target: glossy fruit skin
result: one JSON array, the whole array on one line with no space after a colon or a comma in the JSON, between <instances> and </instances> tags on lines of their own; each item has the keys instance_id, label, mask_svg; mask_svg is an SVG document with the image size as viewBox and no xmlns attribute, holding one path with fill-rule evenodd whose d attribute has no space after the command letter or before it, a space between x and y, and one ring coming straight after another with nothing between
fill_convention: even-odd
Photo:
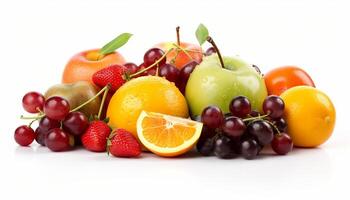
<instances>
[{"instance_id":1,"label":"glossy fruit skin","mask_svg":"<svg viewBox=\"0 0 350 200\"><path fill-rule=\"evenodd\" d=\"M282 118L277 118L279 119L274 119L275 126L277 127L280 132L286 132L287 128L287 124L286 120Z\"/></svg>"},{"instance_id":2,"label":"glossy fruit skin","mask_svg":"<svg viewBox=\"0 0 350 200\"><path fill-rule=\"evenodd\" d=\"M44 112L46 116L52 119L57 120L62 120L69 114L70 108L68 101L63 98L58 96L53 96L55 97L50 97L45 103L44 108Z\"/></svg>"},{"instance_id":3,"label":"glossy fruit skin","mask_svg":"<svg viewBox=\"0 0 350 200\"><path fill-rule=\"evenodd\" d=\"M257 141L253 139L246 139L248 140L243 140L241 144L241 153L244 158L249 160L253 159L258 155L260 147Z\"/></svg>"},{"instance_id":4,"label":"glossy fruit skin","mask_svg":"<svg viewBox=\"0 0 350 200\"><path fill-rule=\"evenodd\" d=\"M207 106L203 111L201 115L201 121L202 121L204 125L208 126L208 127L213 129L221 127L222 124L224 120L224 116L220 108L219 108L215 106Z\"/></svg>"},{"instance_id":5,"label":"glossy fruit skin","mask_svg":"<svg viewBox=\"0 0 350 200\"><path fill-rule=\"evenodd\" d=\"M30 145L33 141L36 135L33 129L26 125L21 125L23 126L20 126L16 129L14 134L14 138L17 143L22 146L26 146Z\"/></svg>"},{"instance_id":6,"label":"glossy fruit skin","mask_svg":"<svg viewBox=\"0 0 350 200\"><path fill-rule=\"evenodd\" d=\"M285 133L275 134L273 141L272 139L271 145L272 149L278 154L281 155L285 155L292 150L293 146L293 142L289 135Z\"/></svg>"},{"instance_id":7,"label":"glossy fruit skin","mask_svg":"<svg viewBox=\"0 0 350 200\"><path fill-rule=\"evenodd\" d=\"M231 158L235 156L236 156L236 152L235 154L233 147L232 148L233 144L232 140L229 137L221 135L218 137L217 137L214 143L214 152L217 157L227 159L227 158Z\"/></svg>"},{"instance_id":8,"label":"glossy fruit skin","mask_svg":"<svg viewBox=\"0 0 350 200\"><path fill-rule=\"evenodd\" d=\"M162 65L159 69L159 76L165 77L167 80L175 83L178 79L179 78L180 70L174 66L170 64L164 64L166 65Z\"/></svg>"},{"instance_id":9,"label":"glossy fruit skin","mask_svg":"<svg viewBox=\"0 0 350 200\"><path fill-rule=\"evenodd\" d=\"M79 112L70 112L62 122L63 128L63 129L74 136L79 136L83 134L85 132L89 125L89 121L88 119L83 113Z\"/></svg>"},{"instance_id":10,"label":"glossy fruit skin","mask_svg":"<svg viewBox=\"0 0 350 200\"><path fill-rule=\"evenodd\" d=\"M161 59L161 57L165 54L164 51L158 48L151 48L144 54L144 58L143 58L145 66L149 66L156 62L157 60ZM165 64L166 62L166 58L163 58L158 64L158 66L161 66Z\"/></svg>"},{"instance_id":11,"label":"glossy fruit skin","mask_svg":"<svg viewBox=\"0 0 350 200\"><path fill-rule=\"evenodd\" d=\"M246 129L246 126L242 119L234 116L230 116L232 117L226 117L222 125L222 130L224 131L225 135L232 138L239 137L243 134Z\"/></svg>"},{"instance_id":12,"label":"glossy fruit skin","mask_svg":"<svg viewBox=\"0 0 350 200\"><path fill-rule=\"evenodd\" d=\"M162 77L150 76L144 76L129 81L117 90L117 91L113 96L109 104L107 111L107 116L109 119L109 125L113 128L122 128L132 133L137 137L136 122L142 110L146 110L152 112L156 112L186 118L188 117L188 108L186 100L184 97L175 85Z\"/></svg>"},{"instance_id":13,"label":"glossy fruit skin","mask_svg":"<svg viewBox=\"0 0 350 200\"><path fill-rule=\"evenodd\" d=\"M52 86L47 90L45 94L45 98L47 99L54 96L59 96L65 99L69 102L71 109L73 109L85 102L96 95L99 91L99 89L92 83L85 81L78 81L78 82L66 84L57 84ZM97 115L98 113L101 102L101 97L97 97L92 101L88 104L81 108L79 111L84 113L86 116Z\"/></svg>"},{"instance_id":14,"label":"glossy fruit skin","mask_svg":"<svg viewBox=\"0 0 350 200\"><path fill-rule=\"evenodd\" d=\"M92 79L94 84L102 88L108 85L109 83L110 87L110 92L115 92L121 86L126 82L125 74L126 72L124 66L120 65L113 65L102 69L93 74Z\"/></svg>"},{"instance_id":15,"label":"glossy fruit skin","mask_svg":"<svg viewBox=\"0 0 350 200\"><path fill-rule=\"evenodd\" d=\"M178 79L176 83L176 85L184 95L186 87L186 86L191 73L192 73L194 69L199 63L195 61L190 61L190 62L186 64L181 68Z\"/></svg>"},{"instance_id":16,"label":"glossy fruit skin","mask_svg":"<svg viewBox=\"0 0 350 200\"><path fill-rule=\"evenodd\" d=\"M238 117L243 118L247 116L247 115L251 113L251 105L249 99L244 96L236 96L230 103L229 108L232 115Z\"/></svg>"},{"instance_id":17,"label":"glossy fruit skin","mask_svg":"<svg viewBox=\"0 0 350 200\"><path fill-rule=\"evenodd\" d=\"M105 67L117 64L122 65L125 63L125 60L121 54L117 52L114 52L104 56L102 59L94 61L88 58L92 53L98 54L99 49L94 49L90 50L84 51L73 56L68 62L64 70L62 78L62 83L74 83L78 81L87 81L93 83L91 78L93 74L101 69L105 68Z\"/></svg>"},{"instance_id":18,"label":"glossy fruit skin","mask_svg":"<svg viewBox=\"0 0 350 200\"><path fill-rule=\"evenodd\" d=\"M214 147L214 139L212 138L208 138L204 139L199 139L199 140L196 145L196 148L199 153L204 156L210 156L212 154Z\"/></svg>"},{"instance_id":19,"label":"glossy fruit skin","mask_svg":"<svg viewBox=\"0 0 350 200\"><path fill-rule=\"evenodd\" d=\"M191 61L195 61L199 64L202 60L203 55L201 47L195 44L188 43L184 42L181 42L180 45L182 48L188 50L187 52L191 57L191 58L185 53L183 51L179 51L177 54L176 48L167 54L167 62L171 64L173 60L176 56L175 62L173 63L178 69L182 69L185 65ZM165 52L169 51L171 48L175 48L174 44L170 42L168 43L161 43L156 45L155 47L161 48Z\"/></svg>"},{"instance_id":20,"label":"glossy fruit skin","mask_svg":"<svg viewBox=\"0 0 350 200\"><path fill-rule=\"evenodd\" d=\"M89 126L85 132L81 137L81 140L84 147L85 148L90 151L97 152L102 152L106 151L107 145L107 138L109 137L111 130L109 126L104 122L99 120L96 120L91 122Z\"/></svg>"},{"instance_id":21,"label":"glossy fruit skin","mask_svg":"<svg viewBox=\"0 0 350 200\"><path fill-rule=\"evenodd\" d=\"M278 96L288 89L297 86L301 86L303 85L308 86L315 87L315 85L309 74L302 69L298 67L294 66L285 66L277 68L276 68L270 71L264 75L264 78L268 92L269 95L276 95Z\"/></svg>"},{"instance_id":22,"label":"glossy fruit skin","mask_svg":"<svg viewBox=\"0 0 350 200\"><path fill-rule=\"evenodd\" d=\"M140 155L141 153L141 146L135 137L129 132L123 129L117 129L112 133L113 135L109 139L108 151L114 156L119 157L136 157Z\"/></svg>"},{"instance_id":23,"label":"glossy fruit skin","mask_svg":"<svg viewBox=\"0 0 350 200\"><path fill-rule=\"evenodd\" d=\"M263 105L263 109L264 113L270 115L268 116L274 119L283 117L284 109L285 106L283 100L278 96L274 95L270 95L264 100Z\"/></svg>"},{"instance_id":24,"label":"glossy fruit skin","mask_svg":"<svg viewBox=\"0 0 350 200\"><path fill-rule=\"evenodd\" d=\"M46 116L41 119L40 119L39 123L39 127L44 131L48 131L55 128L59 128L61 125L60 121L56 120L54 120Z\"/></svg>"},{"instance_id":25,"label":"glossy fruit skin","mask_svg":"<svg viewBox=\"0 0 350 200\"><path fill-rule=\"evenodd\" d=\"M263 120L256 120L254 121L248 125L248 132L257 139L257 140L261 145L265 145L270 144L273 139L273 130L270 124Z\"/></svg>"},{"instance_id":26,"label":"glossy fruit skin","mask_svg":"<svg viewBox=\"0 0 350 200\"><path fill-rule=\"evenodd\" d=\"M37 127L35 131L36 136L35 138L36 142L42 146L46 146L45 143L45 139L46 135L48 132L49 131L44 131L41 127Z\"/></svg>"},{"instance_id":27,"label":"glossy fruit skin","mask_svg":"<svg viewBox=\"0 0 350 200\"><path fill-rule=\"evenodd\" d=\"M225 68L224 70L221 66L219 60L216 54L212 55L204 58L200 65L197 66L191 74L187 82L185 95L191 112L192 117L200 114L204 108L210 105L216 105L225 113L230 113L229 106L232 99L241 95L247 97L251 103L252 107L252 110L262 111L262 103L267 96L267 92L264 81L261 75L256 72L251 66L238 58L230 57L223 57Z\"/></svg>"},{"instance_id":28,"label":"glossy fruit skin","mask_svg":"<svg viewBox=\"0 0 350 200\"><path fill-rule=\"evenodd\" d=\"M136 73L139 69L138 65L137 65L133 63L126 63L124 64L125 70L129 75Z\"/></svg>"},{"instance_id":29,"label":"glossy fruit skin","mask_svg":"<svg viewBox=\"0 0 350 200\"><path fill-rule=\"evenodd\" d=\"M55 128L55 129L50 130L47 134L45 138L45 143L48 148L52 151L56 152L67 151L71 149L74 145L74 137L70 136L70 135L59 128Z\"/></svg>"},{"instance_id":30,"label":"glossy fruit skin","mask_svg":"<svg viewBox=\"0 0 350 200\"><path fill-rule=\"evenodd\" d=\"M29 92L25 94L22 99L22 105L25 110L30 113L38 113L40 109L42 112L44 104L45 103L45 99L43 95L37 92Z\"/></svg>"},{"instance_id":31,"label":"glossy fruit skin","mask_svg":"<svg viewBox=\"0 0 350 200\"><path fill-rule=\"evenodd\" d=\"M336 118L336 110L330 98L323 92L315 88L308 86L297 86L285 91L281 96L285 104L285 111L284 118L288 124L287 128L287 132L291 137L295 146L300 147L308 147L306 148L316 147L326 142L331 136L335 126ZM303 126L300 126L300 122L302 122Z\"/></svg>"}]
</instances>

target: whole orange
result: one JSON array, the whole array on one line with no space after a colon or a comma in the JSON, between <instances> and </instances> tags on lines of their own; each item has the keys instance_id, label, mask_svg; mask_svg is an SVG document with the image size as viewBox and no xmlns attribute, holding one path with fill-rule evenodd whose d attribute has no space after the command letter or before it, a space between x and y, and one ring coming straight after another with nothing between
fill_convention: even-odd
<instances>
[{"instance_id":1,"label":"whole orange","mask_svg":"<svg viewBox=\"0 0 350 200\"><path fill-rule=\"evenodd\" d=\"M91 78L94 73L99 70L108 66L116 64L120 64L121 65L125 63L125 60L121 54L117 52L114 52L103 56L103 55L99 54L99 49L93 49L91 50L83 51L73 56L68 62L64 70L62 78L62 83L73 83L79 81L87 81L92 82Z\"/></svg>"},{"instance_id":2,"label":"whole orange","mask_svg":"<svg viewBox=\"0 0 350 200\"><path fill-rule=\"evenodd\" d=\"M136 124L139 116L142 111L156 112L185 118L189 116L187 104L185 98L176 86L171 82L162 77L152 76L145 76L130 80L118 89L111 99L107 111L107 116L109 119L109 125L113 128L122 128L128 130L137 138L137 131Z\"/></svg>"},{"instance_id":3,"label":"whole orange","mask_svg":"<svg viewBox=\"0 0 350 200\"><path fill-rule=\"evenodd\" d=\"M328 140L332 134L335 125L336 115L335 107L329 97L321 91L315 88L308 86L298 86L287 90L280 96L284 100L285 106L285 117L287 124L287 132L292 138L294 145L298 147L316 147L322 144Z\"/></svg>"},{"instance_id":4,"label":"whole orange","mask_svg":"<svg viewBox=\"0 0 350 200\"><path fill-rule=\"evenodd\" d=\"M269 95L279 95L281 94L288 89L297 86L301 86L303 85L315 87L315 85L309 74L307 72L300 68L295 66L282 66L284 67L280 67L273 69L264 75L264 78L265 82L268 92Z\"/></svg>"}]
</instances>

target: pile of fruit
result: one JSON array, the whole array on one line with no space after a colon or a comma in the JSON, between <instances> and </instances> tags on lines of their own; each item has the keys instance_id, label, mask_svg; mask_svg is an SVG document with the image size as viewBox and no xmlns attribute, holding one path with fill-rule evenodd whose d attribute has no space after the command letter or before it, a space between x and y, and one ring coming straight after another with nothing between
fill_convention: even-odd
<instances>
[{"instance_id":1,"label":"pile of fruit","mask_svg":"<svg viewBox=\"0 0 350 200\"><path fill-rule=\"evenodd\" d=\"M317 88L309 75L299 67L287 66L276 68L263 75L256 65L249 64L239 58L222 56L217 46L204 25L200 24L195 32L199 45L180 41L180 28L176 27L177 41L173 43L159 43L146 52L140 65L128 62L116 50L126 44L132 35L128 33L123 33L100 49L95 49L82 52L72 57L64 69L62 83L52 86L43 94L36 92L29 92L22 98L22 107L33 116L21 116L21 119L29 120L29 124L20 126L15 130L14 139L20 146L28 146L35 140L39 144L55 152L68 151L80 146L92 152L107 152L117 157L137 157L145 150L164 157L172 157L181 155L195 148L199 154L205 156L215 155L220 158L233 158L240 155L247 159L254 159L265 148L271 148L276 154L285 155L295 147L316 147L327 141L332 134L335 124L335 109L329 97ZM207 41L212 46L204 52L202 47ZM32 127L38 122L37 129Z\"/></svg>"}]
</instances>

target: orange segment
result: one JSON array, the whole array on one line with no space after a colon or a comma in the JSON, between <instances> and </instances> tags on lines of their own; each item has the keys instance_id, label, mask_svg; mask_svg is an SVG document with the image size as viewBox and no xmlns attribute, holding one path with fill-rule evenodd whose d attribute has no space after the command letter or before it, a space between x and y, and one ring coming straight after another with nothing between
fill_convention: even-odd
<instances>
[{"instance_id":1,"label":"orange segment","mask_svg":"<svg viewBox=\"0 0 350 200\"><path fill-rule=\"evenodd\" d=\"M156 154L161 156L170 157L177 156L182 154L190 150L199 138L201 131L202 127L202 123L183 118L162 114L158 113L148 112L142 111L138 119L137 124L137 130L138 136L143 145L151 151Z\"/></svg>"}]
</instances>

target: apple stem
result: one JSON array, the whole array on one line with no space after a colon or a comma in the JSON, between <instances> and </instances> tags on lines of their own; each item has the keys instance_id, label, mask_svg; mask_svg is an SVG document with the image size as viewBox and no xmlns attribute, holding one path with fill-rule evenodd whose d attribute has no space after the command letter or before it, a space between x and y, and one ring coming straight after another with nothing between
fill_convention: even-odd
<instances>
[{"instance_id":1,"label":"apple stem","mask_svg":"<svg viewBox=\"0 0 350 200\"><path fill-rule=\"evenodd\" d=\"M132 78L139 75L140 74L141 74L146 71L158 65L162 59L166 58L167 55L173 50L175 49L173 48L172 48L168 50L164 55L151 65L135 73L130 75L130 78Z\"/></svg>"},{"instance_id":2,"label":"apple stem","mask_svg":"<svg viewBox=\"0 0 350 200\"><path fill-rule=\"evenodd\" d=\"M176 28L177 40L177 44L180 46L181 45L180 40L180 26L177 26Z\"/></svg>"},{"instance_id":3,"label":"apple stem","mask_svg":"<svg viewBox=\"0 0 350 200\"><path fill-rule=\"evenodd\" d=\"M222 68L224 68L224 63L220 52L216 44L213 39L209 36L208 35L207 40L212 46L213 46L216 51L220 61Z\"/></svg>"}]
</instances>

